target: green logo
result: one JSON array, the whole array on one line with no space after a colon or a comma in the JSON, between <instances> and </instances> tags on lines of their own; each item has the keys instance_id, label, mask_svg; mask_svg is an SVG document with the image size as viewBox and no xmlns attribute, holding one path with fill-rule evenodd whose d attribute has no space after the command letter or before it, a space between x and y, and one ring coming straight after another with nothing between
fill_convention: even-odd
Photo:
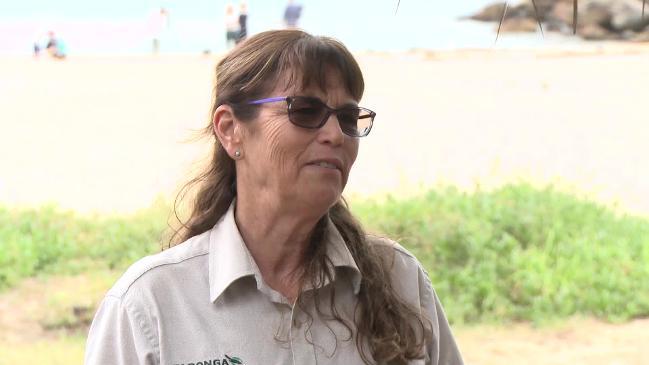
<instances>
[{"instance_id":1,"label":"green logo","mask_svg":"<svg viewBox=\"0 0 649 365\"><path fill-rule=\"evenodd\" d=\"M231 357L227 355L225 355L225 357L229 362L229 363L233 365L237 364L244 365L241 359L237 357Z\"/></svg>"},{"instance_id":2,"label":"green logo","mask_svg":"<svg viewBox=\"0 0 649 365\"><path fill-rule=\"evenodd\" d=\"M221 359L204 360L195 362L181 363L175 363L172 365L244 365L243 361L237 357L231 357L227 355L223 355L226 357Z\"/></svg>"}]
</instances>

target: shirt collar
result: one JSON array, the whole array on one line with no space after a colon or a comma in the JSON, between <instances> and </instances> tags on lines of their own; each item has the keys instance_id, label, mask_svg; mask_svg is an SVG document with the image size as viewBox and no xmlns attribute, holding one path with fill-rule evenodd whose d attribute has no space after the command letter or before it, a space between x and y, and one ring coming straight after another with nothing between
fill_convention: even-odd
<instances>
[{"instance_id":1,"label":"shirt collar","mask_svg":"<svg viewBox=\"0 0 649 365\"><path fill-rule=\"evenodd\" d=\"M234 211L235 201L233 201L228 210L216 224L210 233L209 252L209 270L210 292L210 299L213 303L233 282L240 278L248 276L258 276L259 270L246 247L244 242L238 229L234 217Z\"/></svg>"},{"instance_id":2,"label":"shirt collar","mask_svg":"<svg viewBox=\"0 0 649 365\"><path fill-rule=\"evenodd\" d=\"M343 267L351 269L350 271L351 275L350 277L352 286L355 294L359 293L361 281L361 274L355 261L342 236L329 217L327 219L326 235L327 245L327 255L333 265L334 280L336 279L337 271L336 269Z\"/></svg>"},{"instance_id":3,"label":"shirt collar","mask_svg":"<svg viewBox=\"0 0 649 365\"><path fill-rule=\"evenodd\" d=\"M209 266L210 300L213 302L218 299L229 286L241 277L254 276L259 290L264 285L259 269L247 248L236 225L234 211L236 200L234 200L227 211L211 230L209 246ZM360 291L361 274L354 260L341 235L331 220L327 218L326 236L327 248L327 253L333 265L334 281L338 268L345 267L351 269L351 282L355 295ZM325 281L324 285L329 284Z\"/></svg>"}]
</instances>

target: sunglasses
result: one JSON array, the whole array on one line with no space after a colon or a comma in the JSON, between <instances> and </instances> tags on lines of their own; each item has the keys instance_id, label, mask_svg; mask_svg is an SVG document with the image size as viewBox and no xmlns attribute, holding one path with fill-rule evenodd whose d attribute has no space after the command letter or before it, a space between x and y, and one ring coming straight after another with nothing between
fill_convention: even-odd
<instances>
[{"instance_id":1,"label":"sunglasses","mask_svg":"<svg viewBox=\"0 0 649 365\"><path fill-rule=\"evenodd\" d=\"M288 117L290 122L295 125L303 128L312 129L318 129L325 125L331 114L335 114L339 122L342 132L347 135L353 137L363 137L368 135L372 127L374 118L377 114L369 109L353 106L347 106L337 109L331 108L318 98L305 96L290 96L286 97L274 97L256 100L248 102L249 105L258 105L268 103L284 101L287 103Z\"/></svg>"}]
</instances>

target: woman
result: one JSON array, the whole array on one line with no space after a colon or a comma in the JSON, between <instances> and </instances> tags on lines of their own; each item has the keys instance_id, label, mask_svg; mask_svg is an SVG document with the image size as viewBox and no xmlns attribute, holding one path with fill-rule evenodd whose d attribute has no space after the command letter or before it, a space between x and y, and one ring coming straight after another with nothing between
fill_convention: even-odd
<instances>
[{"instance_id":1,"label":"woman","mask_svg":"<svg viewBox=\"0 0 649 365\"><path fill-rule=\"evenodd\" d=\"M387 364L461 364L462 361L442 309L425 272L415 258L395 242L366 235L340 198L358 151L360 138L369 134L375 113L358 105L365 86L358 64L343 45L329 38L315 37L297 30L267 31L248 39L218 63L210 124L205 132L215 140L211 166L195 180L201 184L192 213L180 235L181 244L135 263L107 294L91 326L86 353L86 364Z\"/></svg>"}]
</instances>

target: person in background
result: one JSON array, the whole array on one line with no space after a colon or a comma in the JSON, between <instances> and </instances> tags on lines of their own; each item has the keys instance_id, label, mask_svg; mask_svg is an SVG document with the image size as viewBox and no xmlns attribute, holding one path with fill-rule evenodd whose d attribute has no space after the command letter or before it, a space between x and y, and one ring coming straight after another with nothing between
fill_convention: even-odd
<instances>
[{"instance_id":1,"label":"person in background","mask_svg":"<svg viewBox=\"0 0 649 365\"><path fill-rule=\"evenodd\" d=\"M64 59L66 56L65 47L63 41L56 37L55 33L52 31L48 31L48 40L45 48L51 57L57 59ZM36 52L36 46L35 49Z\"/></svg>"},{"instance_id":2,"label":"person in background","mask_svg":"<svg viewBox=\"0 0 649 365\"><path fill-rule=\"evenodd\" d=\"M247 38L247 18L248 16L247 5L244 0L240 4L240 11L238 20L239 28L239 32L236 44L240 44L239 43Z\"/></svg>"},{"instance_id":3,"label":"person in background","mask_svg":"<svg viewBox=\"0 0 649 365\"><path fill-rule=\"evenodd\" d=\"M152 50L153 54L158 54L160 50L160 45L162 36L164 32L169 26L169 14L168 10L161 6L158 10L153 11L149 19L149 23L148 25L152 40Z\"/></svg>"},{"instance_id":4,"label":"person in background","mask_svg":"<svg viewBox=\"0 0 649 365\"><path fill-rule=\"evenodd\" d=\"M365 86L361 69L349 50L340 41L295 30L276 30L259 33L242 42L218 62L209 117L204 133L211 143L211 160L193 181L198 188L172 247L134 263L105 296L90 327L85 356L85 365L230 364L386 364L459 365L463 363L441 304L421 263L396 241L366 233L341 196L363 140L370 133L376 113L359 105Z\"/></svg>"},{"instance_id":5,"label":"person in background","mask_svg":"<svg viewBox=\"0 0 649 365\"><path fill-rule=\"evenodd\" d=\"M33 54L34 58L38 58L39 57L42 50L42 49L47 42L43 37L43 33L39 33L34 34L33 49Z\"/></svg>"},{"instance_id":6,"label":"person in background","mask_svg":"<svg viewBox=\"0 0 649 365\"><path fill-rule=\"evenodd\" d=\"M302 6L298 4L295 4L293 0L289 0L285 9L284 16L284 24L287 29L292 29L297 28L299 19L301 15L302 10Z\"/></svg>"},{"instance_id":7,"label":"person in background","mask_svg":"<svg viewBox=\"0 0 649 365\"><path fill-rule=\"evenodd\" d=\"M231 49L237 42L240 33L239 24L239 17L235 14L234 7L230 2L226 6L225 17L224 19L226 31L226 45L227 49Z\"/></svg>"}]
</instances>

